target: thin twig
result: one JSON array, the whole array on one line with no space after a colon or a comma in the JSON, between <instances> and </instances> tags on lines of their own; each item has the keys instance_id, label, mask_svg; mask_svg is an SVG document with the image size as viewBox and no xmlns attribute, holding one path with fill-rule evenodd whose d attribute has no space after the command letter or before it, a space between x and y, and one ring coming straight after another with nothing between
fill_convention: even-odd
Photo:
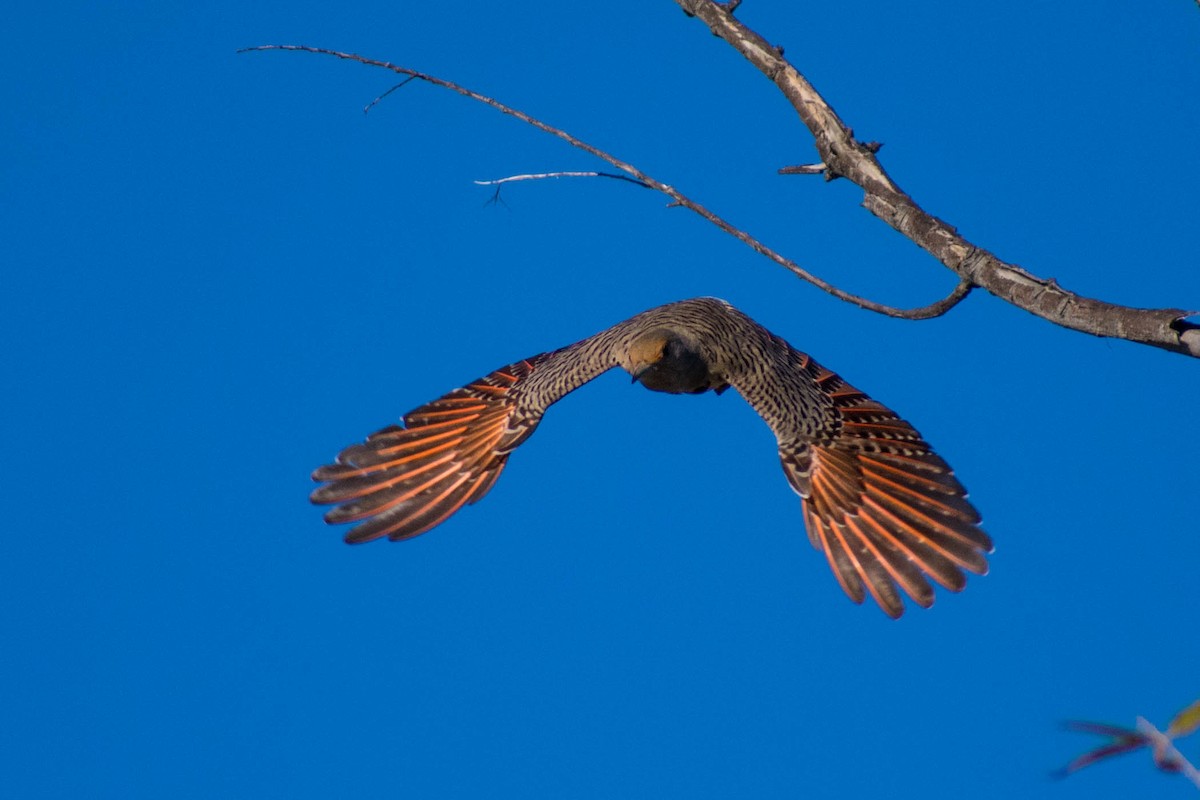
<instances>
[{"instance_id":1,"label":"thin twig","mask_svg":"<svg viewBox=\"0 0 1200 800\"><path fill-rule=\"evenodd\" d=\"M362 109L364 114L369 113L372 108L393 92L401 88L408 83L416 79L414 76L409 76L393 86L383 93L375 98Z\"/></svg>"},{"instance_id":2,"label":"thin twig","mask_svg":"<svg viewBox=\"0 0 1200 800\"><path fill-rule=\"evenodd\" d=\"M559 129L538 120L521 111L450 81L402 66L351 53L304 45L261 45L242 49L237 52L276 50L297 51L321 54L389 70L445 88L489 106L559 138L615 167L641 183L670 197L675 205L685 207L797 276L837 298L865 309L892 317L913 320L926 319L942 315L969 294L973 282L964 275L950 294L936 302L916 309L901 309L869 300L842 290L810 273L669 185L657 180L633 166Z\"/></svg>"},{"instance_id":3,"label":"thin twig","mask_svg":"<svg viewBox=\"0 0 1200 800\"><path fill-rule=\"evenodd\" d=\"M558 171L554 172L515 175L493 180L477 180L473 181L476 185L489 186L529 180L538 180L554 178L589 177L607 178L625 181L649 189L653 187L639 180L621 174L592 171Z\"/></svg>"},{"instance_id":4,"label":"thin twig","mask_svg":"<svg viewBox=\"0 0 1200 800\"><path fill-rule=\"evenodd\" d=\"M515 175L493 180L477 180L473 181L476 185L487 186L495 186L494 192L486 205L501 204L507 206L501 196L501 187L508 183L521 181L568 177L592 177L607 178L629 182L647 189L653 188L629 176L619 174L591 171L558 171L545 173Z\"/></svg>"}]
</instances>

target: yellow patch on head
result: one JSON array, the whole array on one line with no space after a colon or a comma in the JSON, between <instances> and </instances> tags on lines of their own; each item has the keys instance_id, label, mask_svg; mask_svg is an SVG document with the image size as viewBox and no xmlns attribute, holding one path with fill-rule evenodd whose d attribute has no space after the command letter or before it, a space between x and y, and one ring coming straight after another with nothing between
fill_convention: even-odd
<instances>
[{"instance_id":1,"label":"yellow patch on head","mask_svg":"<svg viewBox=\"0 0 1200 800\"><path fill-rule=\"evenodd\" d=\"M629 358L634 365L643 366L648 366L659 362L663 357L667 343L671 337L671 333L663 329L657 329L641 335L632 341L629 347Z\"/></svg>"}]
</instances>

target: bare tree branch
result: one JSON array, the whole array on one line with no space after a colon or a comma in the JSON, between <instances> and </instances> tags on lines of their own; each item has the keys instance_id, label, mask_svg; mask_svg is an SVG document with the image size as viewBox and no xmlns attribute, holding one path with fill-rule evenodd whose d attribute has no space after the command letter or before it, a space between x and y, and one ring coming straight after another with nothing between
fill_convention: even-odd
<instances>
[{"instance_id":1,"label":"bare tree branch","mask_svg":"<svg viewBox=\"0 0 1200 800\"><path fill-rule=\"evenodd\" d=\"M487 186L497 186L508 183L532 180L538 180L569 177L587 177L606 178L626 181L645 188L654 188L647 184L625 175L593 171L556 171L552 172L514 175L498 179L488 180L477 180L473 181L476 185Z\"/></svg>"},{"instance_id":2,"label":"bare tree branch","mask_svg":"<svg viewBox=\"0 0 1200 800\"><path fill-rule=\"evenodd\" d=\"M808 81L783 57L781 48L773 47L732 16L740 2L717 3L712 0L674 0L690 15L699 17L777 85L812 132L821 163L783 168L780 172L808 174L824 172L827 180L844 176L865 190L863 205L957 274L961 281L947 297L925 307L905 310L882 304L846 292L817 277L665 183L563 131L504 104L449 81L394 64L334 50L298 45L266 45L242 50L289 50L319 53L387 69L446 88L490 106L560 138L625 172L636 182L668 195L675 205L686 207L768 258L830 294L865 309L894 317L917 320L940 316L962 300L974 286L980 286L1004 300L1062 326L1099 336L1125 339L1200 358L1200 326L1185 319L1195 313L1179 308L1139 309L1088 298L1063 289L1052 279L1042 279L965 240L953 227L922 209L892 181L876 158L878 143L861 143Z\"/></svg>"},{"instance_id":3,"label":"bare tree branch","mask_svg":"<svg viewBox=\"0 0 1200 800\"><path fill-rule=\"evenodd\" d=\"M559 138L612 165L632 177L634 181L667 195L676 204L692 211L804 280L840 299L865 309L892 317L913 320L930 319L944 314L969 294L973 283L964 275L950 294L935 303L912 309L901 309L872 301L842 290L808 272L791 260L783 256L672 187L652 177L633 166L565 132L491 98L473 91L453 82L388 62L372 59L356 54L303 45L261 45L241 49L237 52L274 50L297 51L321 54L382 68L442 87L485 104ZM390 89L367 106L366 110L406 81Z\"/></svg>"},{"instance_id":4,"label":"bare tree branch","mask_svg":"<svg viewBox=\"0 0 1200 800\"><path fill-rule=\"evenodd\" d=\"M701 18L715 35L729 43L779 88L813 135L827 180L843 176L865 190L863 206L953 270L960 278L1044 319L1077 331L1142 343L1200 358L1200 326L1183 319L1193 313L1182 309L1142 309L1123 306L1084 297L1061 288L1053 279L1043 279L1001 259L964 239L954 227L923 210L893 182L874 155L879 146L857 142L850 130L813 86L784 58L781 49L771 45L732 15L736 4L728 5L707 0L674 0L690 16Z\"/></svg>"}]
</instances>

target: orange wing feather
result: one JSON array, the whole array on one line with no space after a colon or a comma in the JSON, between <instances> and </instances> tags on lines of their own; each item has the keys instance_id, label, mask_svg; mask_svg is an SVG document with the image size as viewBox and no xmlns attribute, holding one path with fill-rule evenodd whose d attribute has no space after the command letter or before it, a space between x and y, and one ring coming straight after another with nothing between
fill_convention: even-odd
<instances>
[{"instance_id":1,"label":"orange wing feather","mask_svg":"<svg viewBox=\"0 0 1200 800\"><path fill-rule=\"evenodd\" d=\"M542 355L507 366L404 415L404 426L393 425L370 436L364 443L348 447L337 456L336 463L318 468L311 477L326 484L313 491L310 499L316 504L338 504L324 516L328 523L360 522L345 537L348 543L360 543L384 537L397 540L414 537L440 524L465 504L477 502L488 492L504 467L510 450L530 435L538 420L514 421L514 388L534 370Z\"/></svg>"},{"instance_id":2,"label":"orange wing feather","mask_svg":"<svg viewBox=\"0 0 1200 800\"><path fill-rule=\"evenodd\" d=\"M904 612L901 590L922 607L930 606L935 597L927 576L953 592L965 587L965 570L982 575L988 571L984 555L992 550L991 540L979 527L980 517L948 465L930 449L916 430L892 411L813 363L813 378L831 400L838 426L832 436L781 451L781 458L791 483L802 493L805 523L814 546L823 551L845 593L860 604L868 593L894 619Z\"/></svg>"}]
</instances>

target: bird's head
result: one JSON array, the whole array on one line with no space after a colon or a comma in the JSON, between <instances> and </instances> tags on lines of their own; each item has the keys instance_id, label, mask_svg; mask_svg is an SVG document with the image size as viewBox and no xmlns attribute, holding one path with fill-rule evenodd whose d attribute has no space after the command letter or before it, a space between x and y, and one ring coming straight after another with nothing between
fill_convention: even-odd
<instances>
[{"instance_id":1,"label":"bird's head","mask_svg":"<svg viewBox=\"0 0 1200 800\"><path fill-rule=\"evenodd\" d=\"M713 386L707 361L693 344L675 332L664 328L649 330L636 337L630 344L622 365L631 375L634 382L640 382L648 389L673 393L693 393L705 391Z\"/></svg>"},{"instance_id":2,"label":"bird's head","mask_svg":"<svg viewBox=\"0 0 1200 800\"><path fill-rule=\"evenodd\" d=\"M630 343L627 354L627 363L622 365L631 375L635 383L649 370L667 358L671 343L678 341L674 335L666 329L657 329L641 334Z\"/></svg>"}]
</instances>

